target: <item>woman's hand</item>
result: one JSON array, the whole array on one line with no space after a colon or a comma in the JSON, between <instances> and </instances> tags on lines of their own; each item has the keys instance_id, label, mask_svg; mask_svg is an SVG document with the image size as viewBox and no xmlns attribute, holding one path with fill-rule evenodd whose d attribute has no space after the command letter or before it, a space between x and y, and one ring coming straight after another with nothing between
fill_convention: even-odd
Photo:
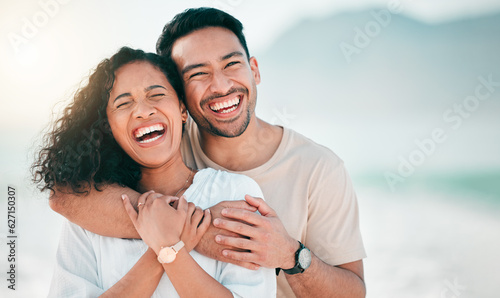
<instances>
[{"instance_id":1,"label":"woman's hand","mask_svg":"<svg viewBox=\"0 0 500 298\"><path fill-rule=\"evenodd\" d=\"M125 208L130 218L141 237L146 244L158 254L159 250L163 247L174 245L181 240L181 236L185 225L188 211L188 202L183 198L178 199L175 197L164 196L153 191L149 191L141 195L138 200L138 213L132 206L128 197L124 194L122 197Z\"/></svg>"},{"instance_id":2,"label":"woman's hand","mask_svg":"<svg viewBox=\"0 0 500 298\"><path fill-rule=\"evenodd\" d=\"M211 216L210 209L207 209L204 211L199 207L190 202L188 205L187 215L183 231L181 236L181 240L185 243L185 247L189 253L197 244L198 244L202 237L205 233L210 225L211 221Z\"/></svg>"}]
</instances>

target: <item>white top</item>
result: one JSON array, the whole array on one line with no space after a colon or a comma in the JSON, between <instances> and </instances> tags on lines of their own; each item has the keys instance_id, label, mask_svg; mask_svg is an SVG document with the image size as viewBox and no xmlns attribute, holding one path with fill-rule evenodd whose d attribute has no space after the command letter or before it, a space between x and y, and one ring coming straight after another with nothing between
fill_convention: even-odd
<instances>
[{"instance_id":1,"label":"white top","mask_svg":"<svg viewBox=\"0 0 500 298\"><path fill-rule=\"evenodd\" d=\"M101 236L88 231L67 221L63 227L56 258L57 262L48 297L97 297L103 293L121 279L135 264L146 251L148 247L142 240L113 238ZM263 197L261 190L255 181L245 176L212 169L206 169L198 171L193 179L193 183L184 194L187 200L194 203L204 209L224 200L242 200L246 194L259 197ZM235 265L217 261L201 255L193 250L190 254L203 269L232 292L235 297L276 297L276 281L274 269L261 268L255 271L246 269ZM179 297L165 273L152 297Z\"/></svg>"}]
</instances>

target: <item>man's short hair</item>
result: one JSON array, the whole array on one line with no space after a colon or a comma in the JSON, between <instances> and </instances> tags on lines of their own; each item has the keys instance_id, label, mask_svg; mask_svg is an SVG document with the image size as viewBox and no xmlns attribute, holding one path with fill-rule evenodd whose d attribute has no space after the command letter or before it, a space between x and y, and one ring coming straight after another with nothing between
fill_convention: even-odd
<instances>
[{"instance_id":1,"label":"man's short hair","mask_svg":"<svg viewBox=\"0 0 500 298\"><path fill-rule=\"evenodd\" d=\"M239 40L249 60L250 56L243 31L243 26L241 22L229 14L220 10L213 8L202 7L188 9L181 13L176 15L170 22L166 24L157 42L156 48L157 54L170 60L172 51L173 44L179 39L197 30L209 27L220 27L225 28L233 32Z\"/></svg>"}]
</instances>

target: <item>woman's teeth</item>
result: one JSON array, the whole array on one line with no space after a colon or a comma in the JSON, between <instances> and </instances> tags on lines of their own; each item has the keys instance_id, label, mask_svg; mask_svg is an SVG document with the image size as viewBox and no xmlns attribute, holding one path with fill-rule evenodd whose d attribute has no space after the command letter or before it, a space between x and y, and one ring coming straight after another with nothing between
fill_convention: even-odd
<instances>
[{"instance_id":1,"label":"woman's teeth","mask_svg":"<svg viewBox=\"0 0 500 298\"><path fill-rule=\"evenodd\" d=\"M152 138L141 140L139 140L139 143L143 144L145 143L149 143L154 141L160 138L163 135L158 135Z\"/></svg>"},{"instance_id":2,"label":"woman's teeth","mask_svg":"<svg viewBox=\"0 0 500 298\"><path fill-rule=\"evenodd\" d=\"M163 125L159 124L157 124L147 127L143 127L136 130L135 135L136 138L140 138L147 134L149 134L156 131L160 131L164 130Z\"/></svg>"},{"instance_id":3,"label":"woman's teeth","mask_svg":"<svg viewBox=\"0 0 500 298\"><path fill-rule=\"evenodd\" d=\"M134 135L136 139L136 141L142 144L149 143L154 141L158 139L164 134L165 130L165 129L162 124L157 124L146 127L144 127L137 129Z\"/></svg>"}]
</instances>

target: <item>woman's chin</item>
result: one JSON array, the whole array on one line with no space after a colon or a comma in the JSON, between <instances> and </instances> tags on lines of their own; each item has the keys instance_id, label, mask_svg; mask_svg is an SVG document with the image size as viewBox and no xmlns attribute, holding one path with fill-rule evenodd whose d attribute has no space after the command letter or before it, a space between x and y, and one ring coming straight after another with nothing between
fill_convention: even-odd
<instances>
[{"instance_id":1,"label":"woman's chin","mask_svg":"<svg viewBox=\"0 0 500 298\"><path fill-rule=\"evenodd\" d=\"M139 165L143 168L148 169L155 169L159 168L168 163L168 161L138 161Z\"/></svg>"},{"instance_id":2,"label":"woman's chin","mask_svg":"<svg viewBox=\"0 0 500 298\"><path fill-rule=\"evenodd\" d=\"M162 150L156 154L152 152L146 155L138 156L133 157L133 158L141 167L153 169L154 168L159 168L167 164L170 164L175 157L174 154L169 154L167 150Z\"/></svg>"}]
</instances>

